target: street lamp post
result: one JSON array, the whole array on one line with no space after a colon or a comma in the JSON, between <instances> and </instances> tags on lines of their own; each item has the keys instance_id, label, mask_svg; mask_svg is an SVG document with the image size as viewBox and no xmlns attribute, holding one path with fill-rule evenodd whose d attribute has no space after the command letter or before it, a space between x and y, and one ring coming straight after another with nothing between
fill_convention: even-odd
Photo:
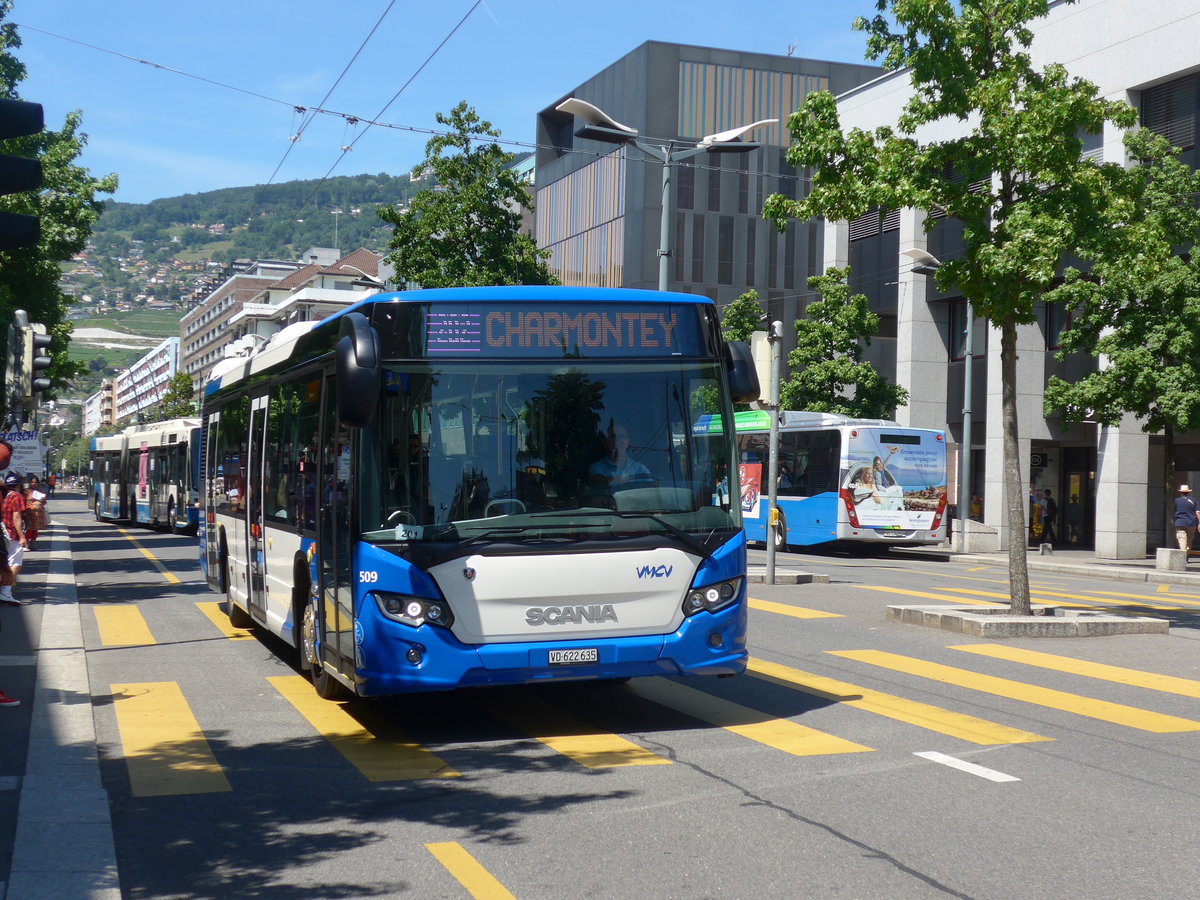
<instances>
[{"instance_id":1,"label":"street lamp post","mask_svg":"<svg viewBox=\"0 0 1200 900\"><path fill-rule=\"evenodd\" d=\"M970 500L972 411L973 371L973 306L968 298L965 309L963 398L962 419L963 438L960 453L959 517L961 528L961 549L964 553L968 551L969 527L965 523L970 517ZM911 272L932 277L943 264L935 256L922 249L910 248L899 252L913 262Z\"/></svg>"},{"instance_id":2,"label":"street lamp post","mask_svg":"<svg viewBox=\"0 0 1200 900\"><path fill-rule=\"evenodd\" d=\"M671 214L671 169L674 164L705 152L748 152L759 148L762 144L741 141L741 135L759 126L776 123L778 119L767 119L703 137L697 142L688 142L682 146L675 139L645 138L635 129L618 122L596 106L578 98L569 98L556 105L556 110L570 114L584 121L584 126L576 132L577 136L618 144L632 144L662 163L662 186L660 232L658 254L658 290L669 291L670 234Z\"/></svg>"}]
</instances>

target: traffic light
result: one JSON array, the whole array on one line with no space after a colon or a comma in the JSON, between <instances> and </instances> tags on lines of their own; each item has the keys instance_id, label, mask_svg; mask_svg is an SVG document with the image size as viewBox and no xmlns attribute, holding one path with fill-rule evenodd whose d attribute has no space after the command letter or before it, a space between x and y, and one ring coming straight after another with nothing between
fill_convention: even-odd
<instances>
[{"instance_id":1,"label":"traffic light","mask_svg":"<svg viewBox=\"0 0 1200 900\"><path fill-rule=\"evenodd\" d=\"M48 354L52 339L46 332L46 325L39 323L34 323L27 326L24 342L25 361L22 370L28 380L28 389L25 396L31 409L37 406L37 395L51 387L51 381L49 377L38 375L51 367L52 359Z\"/></svg>"},{"instance_id":2,"label":"traffic light","mask_svg":"<svg viewBox=\"0 0 1200 900\"><path fill-rule=\"evenodd\" d=\"M14 320L8 327L7 357L5 372L5 390L4 397L6 409L12 414L21 406L21 392L20 388L24 338L23 325L28 322L24 311L19 310L14 313Z\"/></svg>"},{"instance_id":3,"label":"traffic light","mask_svg":"<svg viewBox=\"0 0 1200 900\"><path fill-rule=\"evenodd\" d=\"M18 100L0 99L0 140L36 134L44 128L44 112L41 104ZM12 194L41 189L43 179L41 163L35 159L3 155L0 159L0 194ZM40 238L40 219L35 215L0 212L0 251L35 246Z\"/></svg>"}]
</instances>

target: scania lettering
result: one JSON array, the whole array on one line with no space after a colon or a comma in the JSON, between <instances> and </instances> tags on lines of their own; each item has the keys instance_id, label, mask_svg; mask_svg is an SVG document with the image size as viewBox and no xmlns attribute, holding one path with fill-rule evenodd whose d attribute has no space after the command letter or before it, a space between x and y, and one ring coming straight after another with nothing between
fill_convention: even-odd
<instances>
[{"instance_id":1,"label":"scania lettering","mask_svg":"<svg viewBox=\"0 0 1200 900\"><path fill-rule=\"evenodd\" d=\"M746 546L739 506L732 404L758 396L754 368L745 344L723 342L715 304L695 295L589 288L501 287L414 291L370 296L319 322L294 323L250 355L217 363L204 388L202 568L237 626L260 626L292 644L322 697L368 696L551 680L612 679L661 675L734 675L746 668ZM731 423L697 431L700 420Z\"/></svg>"},{"instance_id":2,"label":"scania lettering","mask_svg":"<svg viewBox=\"0 0 1200 900\"><path fill-rule=\"evenodd\" d=\"M526 611L526 622L532 626L568 624L577 624L582 622L601 623L608 621L617 622L618 618L612 605L593 605L589 606L531 608Z\"/></svg>"}]
</instances>

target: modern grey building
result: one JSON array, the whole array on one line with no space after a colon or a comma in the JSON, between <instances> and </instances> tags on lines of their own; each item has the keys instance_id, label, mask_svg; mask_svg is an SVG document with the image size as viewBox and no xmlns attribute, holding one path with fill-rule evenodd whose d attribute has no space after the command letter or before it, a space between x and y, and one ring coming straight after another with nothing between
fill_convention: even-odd
<instances>
[{"instance_id":1,"label":"modern grey building","mask_svg":"<svg viewBox=\"0 0 1200 900\"><path fill-rule=\"evenodd\" d=\"M669 282L671 290L708 295L722 306L753 287L773 317L791 322L803 308L807 277L820 271L822 256L820 226L797 223L782 235L759 215L765 198L777 192L795 197L805 184L784 158L789 139L786 122L810 91L827 89L839 94L881 74L876 67L707 48L650 41L545 107L537 116L536 233L539 246L551 252L550 266L564 284L656 289L658 285L662 182L661 164L630 144L616 145L576 136L582 121L555 108L566 97L584 99L650 141L672 141L689 148L705 136L765 119L779 119L777 124L756 129L745 137L763 146L747 153L703 153L675 166L673 173Z\"/></svg>"}]
</instances>

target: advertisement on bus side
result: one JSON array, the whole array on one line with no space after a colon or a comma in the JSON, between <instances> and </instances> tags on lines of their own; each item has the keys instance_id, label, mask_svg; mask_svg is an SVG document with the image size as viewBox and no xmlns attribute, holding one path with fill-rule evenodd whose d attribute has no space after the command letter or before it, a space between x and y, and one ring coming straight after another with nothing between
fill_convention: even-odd
<instances>
[{"instance_id":1,"label":"advertisement on bus side","mask_svg":"<svg viewBox=\"0 0 1200 900\"><path fill-rule=\"evenodd\" d=\"M932 433L924 439L915 433L892 434L876 429L862 429L851 433L846 452L847 467L840 472L843 497L848 493L861 527L881 529L931 529L937 512L946 495L946 452L944 442L933 440Z\"/></svg>"}]
</instances>

